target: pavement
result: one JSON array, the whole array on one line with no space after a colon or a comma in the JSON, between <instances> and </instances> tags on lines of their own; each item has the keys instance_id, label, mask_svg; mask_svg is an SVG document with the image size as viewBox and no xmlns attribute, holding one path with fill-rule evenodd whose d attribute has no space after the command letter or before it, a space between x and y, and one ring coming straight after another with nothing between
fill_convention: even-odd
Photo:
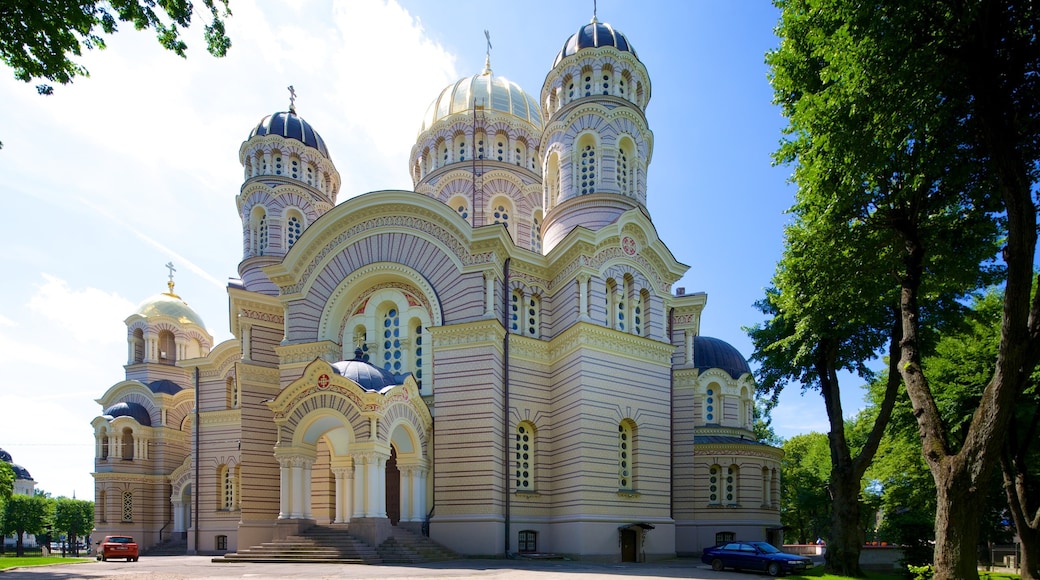
<instances>
[{"instance_id":1,"label":"pavement","mask_svg":"<svg viewBox=\"0 0 1040 580\"><path fill-rule=\"evenodd\" d=\"M0 572L0 580L140 579L159 580L176 580L194 578L225 579L324 578L434 580L458 579L505 580L561 580L694 578L698 579L745 580L768 579L767 575L753 572L715 571L695 558L683 558L651 563L602 563L556 560L465 559L409 566L333 564L267 563L213 563L210 556L144 556L139 562L95 561L73 564L13 569Z\"/></svg>"}]
</instances>

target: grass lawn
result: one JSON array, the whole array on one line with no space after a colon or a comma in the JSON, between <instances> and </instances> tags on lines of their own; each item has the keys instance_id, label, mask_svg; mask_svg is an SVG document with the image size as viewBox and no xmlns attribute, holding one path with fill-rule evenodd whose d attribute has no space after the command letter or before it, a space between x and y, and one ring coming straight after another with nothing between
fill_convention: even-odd
<instances>
[{"instance_id":1,"label":"grass lawn","mask_svg":"<svg viewBox=\"0 0 1040 580\"><path fill-rule=\"evenodd\" d=\"M823 566L816 566L814 569L802 575L792 575L784 577L790 580L811 579L836 580L847 580L847 577L828 574L824 573ZM867 572L866 575L867 580L906 580L907 576L902 574L894 573ZM1018 575L980 571L979 576L980 580L1020 580Z\"/></svg>"},{"instance_id":2,"label":"grass lawn","mask_svg":"<svg viewBox=\"0 0 1040 580\"><path fill-rule=\"evenodd\" d=\"M75 563L80 562L87 562L92 560L92 558L80 558L55 556L45 557L40 556L16 557L6 555L0 559L0 570L3 570L15 567L28 567Z\"/></svg>"}]
</instances>

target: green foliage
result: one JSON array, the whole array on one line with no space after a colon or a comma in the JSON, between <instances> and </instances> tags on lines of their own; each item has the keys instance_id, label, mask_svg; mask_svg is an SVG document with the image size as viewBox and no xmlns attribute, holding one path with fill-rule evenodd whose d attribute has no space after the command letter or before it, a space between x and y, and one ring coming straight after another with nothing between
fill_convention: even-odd
<instances>
[{"instance_id":1,"label":"green foliage","mask_svg":"<svg viewBox=\"0 0 1040 580\"><path fill-rule=\"evenodd\" d=\"M13 469L10 464L0 460L0 512L6 502L13 494L13 487L15 476Z\"/></svg>"},{"instance_id":2,"label":"green foliage","mask_svg":"<svg viewBox=\"0 0 1040 580\"><path fill-rule=\"evenodd\" d=\"M0 58L13 69L15 78L27 82L38 79L64 84L70 83L78 76L89 76L87 69L72 60L85 50L106 48L105 36L117 31L118 21L129 22L138 30L153 29L160 45L184 58L188 47L181 36L181 30L190 27L194 6L190 0L112 0L105 2L94 0L6 0L0 4ZM210 15L204 34L209 52L215 56L224 56L231 44L225 32L224 19L230 15L228 0L202 0ZM54 88L47 84L38 84L37 89L40 94L51 94Z\"/></svg>"},{"instance_id":3,"label":"green foliage","mask_svg":"<svg viewBox=\"0 0 1040 580\"><path fill-rule=\"evenodd\" d=\"M914 566L908 566L908 570L911 574L913 580L930 580L933 578L934 572L930 565Z\"/></svg>"},{"instance_id":4,"label":"green foliage","mask_svg":"<svg viewBox=\"0 0 1040 580\"><path fill-rule=\"evenodd\" d=\"M784 455L781 464L784 481L781 491L781 523L790 527L792 539L800 543L813 543L819 537L827 537L831 513L831 502L827 489L827 483L830 477L831 465L827 436L816 432L794 436L783 443Z\"/></svg>"},{"instance_id":5,"label":"green foliage","mask_svg":"<svg viewBox=\"0 0 1040 580\"><path fill-rule=\"evenodd\" d=\"M756 441L777 447L783 446L783 439L776 434L772 426L772 418L769 413L767 406L757 401L753 408L753 419L754 417L753 429Z\"/></svg>"},{"instance_id":6,"label":"green foliage","mask_svg":"<svg viewBox=\"0 0 1040 580\"><path fill-rule=\"evenodd\" d=\"M54 511L53 526L55 532L64 533L71 543L73 555L78 555L78 549L75 539L88 533L94 526L94 503L90 501L65 498L59 498L54 501Z\"/></svg>"},{"instance_id":7,"label":"green foliage","mask_svg":"<svg viewBox=\"0 0 1040 580\"><path fill-rule=\"evenodd\" d=\"M41 534L46 530L50 513L49 499L38 496L14 495L5 505L0 531L4 535L16 534L17 538L17 555L22 556L24 534L28 533L36 535Z\"/></svg>"}]
</instances>

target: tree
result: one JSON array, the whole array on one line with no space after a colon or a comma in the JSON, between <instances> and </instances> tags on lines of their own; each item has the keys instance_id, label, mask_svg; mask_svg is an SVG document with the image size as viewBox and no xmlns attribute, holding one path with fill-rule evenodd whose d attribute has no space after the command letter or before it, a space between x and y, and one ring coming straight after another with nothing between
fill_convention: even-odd
<instances>
[{"instance_id":1,"label":"tree","mask_svg":"<svg viewBox=\"0 0 1040 580\"><path fill-rule=\"evenodd\" d=\"M0 6L0 58L14 70L15 78L25 82L40 79L65 84L72 82L76 76L89 76L87 69L73 61L73 57L82 55L83 49L104 49L106 45L104 36L117 31L117 20L132 23L136 30L155 29L159 44L183 58L188 50L179 30L190 26L194 8L191 0L168 0L157 3L151 0L112 0L108 2L92 0L6 0ZM225 32L224 18L230 16L228 0L203 0L210 14L210 22L205 25L205 38L210 53L219 57L225 55L231 44ZM39 94L51 94L54 88L47 83L36 85Z\"/></svg>"},{"instance_id":2,"label":"tree","mask_svg":"<svg viewBox=\"0 0 1040 580\"><path fill-rule=\"evenodd\" d=\"M960 0L863 3L847 0L781 0L780 48L769 55L777 100L790 122L778 159L795 164L795 180L799 186L796 219L814 229L841 233L844 240L858 230L879 235L895 260L885 272L896 288L899 332L894 359L912 403L924 455L937 487L935 577L939 578L977 578L975 551L981 508L974 495L988 484L1012 413L1013 403L1036 364L1040 343L1040 302L1030 299L1036 246L1036 208L1032 199L1040 157L1040 44L1035 42L1040 24L1039 8L1034 3ZM933 398L922 363L938 332L935 318L959 309L956 297L998 270L986 258L997 232L1005 238L1001 280L1006 287L1000 345L990 378L961 446L956 448ZM853 287L864 272L848 260L843 269L844 287ZM813 288L805 295L811 303L843 281ZM845 317L843 309L826 307L830 317ZM868 279L875 280L875 270L865 269ZM875 298L885 303L890 289Z\"/></svg>"},{"instance_id":3,"label":"tree","mask_svg":"<svg viewBox=\"0 0 1040 580\"><path fill-rule=\"evenodd\" d=\"M79 556L78 543L78 538L93 529L94 523L94 503L90 501L71 499L62 497L55 500L54 505L54 530L65 534L69 542L74 556Z\"/></svg>"},{"instance_id":4,"label":"tree","mask_svg":"<svg viewBox=\"0 0 1040 580\"><path fill-rule=\"evenodd\" d=\"M23 539L26 533L37 535L43 533L46 529L49 512L49 499L38 496L15 495L4 505L4 515L2 519L3 528L1 532L5 535L16 534L16 553L18 557L22 557L24 553Z\"/></svg>"},{"instance_id":5,"label":"tree","mask_svg":"<svg viewBox=\"0 0 1040 580\"><path fill-rule=\"evenodd\" d=\"M4 503L12 497L13 493L13 487L15 476L13 469L10 464L4 461L0 461L0 509L2 509Z\"/></svg>"},{"instance_id":6,"label":"tree","mask_svg":"<svg viewBox=\"0 0 1040 580\"><path fill-rule=\"evenodd\" d=\"M791 533L798 543L813 543L822 536L826 536L831 513L831 502L826 490L831 468L827 436L814 432L794 436L783 443L784 455L781 464L784 481L781 491L780 507L782 524L791 528Z\"/></svg>"}]
</instances>

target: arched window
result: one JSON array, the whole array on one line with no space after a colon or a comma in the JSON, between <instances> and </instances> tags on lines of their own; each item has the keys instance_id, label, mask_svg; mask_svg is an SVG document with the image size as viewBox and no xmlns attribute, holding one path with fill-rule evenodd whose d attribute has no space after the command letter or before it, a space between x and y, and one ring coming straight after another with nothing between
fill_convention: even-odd
<instances>
[{"instance_id":1,"label":"arched window","mask_svg":"<svg viewBox=\"0 0 1040 580\"><path fill-rule=\"evenodd\" d=\"M126 426L122 431L122 459L128 461L134 459L134 437L132 429Z\"/></svg>"},{"instance_id":2,"label":"arched window","mask_svg":"<svg viewBox=\"0 0 1040 580\"><path fill-rule=\"evenodd\" d=\"M609 95L611 91L611 83L612 69L608 67L604 67L602 71L601 87L600 87L602 95Z\"/></svg>"},{"instance_id":3,"label":"arched window","mask_svg":"<svg viewBox=\"0 0 1040 580\"><path fill-rule=\"evenodd\" d=\"M143 363L145 354L145 343L142 329L138 328L133 331L132 339L133 349L133 363L136 364Z\"/></svg>"},{"instance_id":4,"label":"arched window","mask_svg":"<svg viewBox=\"0 0 1040 580\"><path fill-rule=\"evenodd\" d=\"M572 77L569 75L564 77L563 84L566 88L566 92L567 96L565 104L573 100L576 96L576 88L575 83Z\"/></svg>"},{"instance_id":5,"label":"arched window","mask_svg":"<svg viewBox=\"0 0 1040 580\"><path fill-rule=\"evenodd\" d=\"M532 423L525 421L518 424L516 434L515 465L516 463L516 491L535 491L535 429Z\"/></svg>"},{"instance_id":6,"label":"arched window","mask_svg":"<svg viewBox=\"0 0 1040 580\"><path fill-rule=\"evenodd\" d=\"M514 151L514 161L516 166L523 167L528 166L527 153L527 148L526 143L519 139L516 143Z\"/></svg>"},{"instance_id":7,"label":"arched window","mask_svg":"<svg viewBox=\"0 0 1040 580\"><path fill-rule=\"evenodd\" d=\"M634 469L635 449L634 444L633 429L631 423L627 421L622 421L618 427L618 485L620 490L630 490L634 489Z\"/></svg>"},{"instance_id":8,"label":"arched window","mask_svg":"<svg viewBox=\"0 0 1040 580\"><path fill-rule=\"evenodd\" d=\"M296 211L289 211L285 227L286 231L285 235L286 243L286 249L291 248L300 237L302 235L303 227L303 219L301 214Z\"/></svg>"},{"instance_id":9,"label":"arched window","mask_svg":"<svg viewBox=\"0 0 1040 580\"><path fill-rule=\"evenodd\" d=\"M534 211L531 235L531 250L537 253L542 253L542 245L541 226L543 215L541 209Z\"/></svg>"},{"instance_id":10,"label":"arched window","mask_svg":"<svg viewBox=\"0 0 1040 580\"><path fill-rule=\"evenodd\" d=\"M725 495L727 504L737 504L739 500L738 492L739 490L739 466L732 464L727 469Z\"/></svg>"},{"instance_id":11,"label":"arched window","mask_svg":"<svg viewBox=\"0 0 1040 580\"><path fill-rule=\"evenodd\" d=\"M122 522L133 522L133 493L128 490L122 493Z\"/></svg>"},{"instance_id":12,"label":"arched window","mask_svg":"<svg viewBox=\"0 0 1040 580\"><path fill-rule=\"evenodd\" d=\"M517 289L512 292L511 297L510 324L510 332L517 333L521 333L521 323L523 303L523 293L521 289Z\"/></svg>"},{"instance_id":13,"label":"arched window","mask_svg":"<svg viewBox=\"0 0 1040 580\"><path fill-rule=\"evenodd\" d=\"M450 159L449 146L445 141L442 140L438 142L438 149L440 152L440 156L441 162L440 166L444 166L448 164ZM463 148L464 150L464 143Z\"/></svg>"},{"instance_id":14,"label":"arched window","mask_svg":"<svg viewBox=\"0 0 1040 580\"><path fill-rule=\"evenodd\" d=\"M228 409L234 409L239 407L239 394L237 380L232 376L226 377L226 405Z\"/></svg>"},{"instance_id":15,"label":"arched window","mask_svg":"<svg viewBox=\"0 0 1040 580\"><path fill-rule=\"evenodd\" d=\"M305 170L305 181L308 185L313 186L315 185L315 171L313 165L307 162Z\"/></svg>"},{"instance_id":16,"label":"arched window","mask_svg":"<svg viewBox=\"0 0 1040 580\"><path fill-rule=\"evenodd\" d=\"M274 166L274 175L283 175L283 158L281 152L275 151L273 154L272 159Z\"/></svg>"},{"instance_id":17,"label":"arched window","mask_svg":"<svg viewBox=\"0 0 1040 580\"><path fill-rule=\"evenodd\" d=\"M107 428L102 427L99 434L100 441L100 445L99 458L102 460L107 460L109 457L109 434Z\"/></svg>"},{"instance_id":18,"label":"arched window","mask_svg":"<svg viewBox=\"0 0 1040 580\"><path fill-rule=\"evenodd\" d=\"M262 207L258 207L253 210L251 233L250 248L253 254L260 256L265 255L267 251L269 242L268 225L267 216L265 211Z\"/></svg>"},{"instance_id":19,"label":"arched window","mask_svg":"<svg viewBox=\"0 0 1040 580\"><path fill-rule=\"evenodd\" d=\"M507 231L512 235L511 222L510 217L512 214L512 204L505 198L496 198L492 203L492 223L505 225Z\"/></svg>"},{"instance_id":20,"label":"arched window","mask_svg":"<svg viewBox=\"0 0 1040 580\"><path fill-rule=\"evenodd\" d=\"M455 162L466 161L466 143L465 136L460 134L455 137L455 149L456 155ZM447 156L445 156L445 165L448 161Z\"/></svg>"},{"instance_id":21,"label":"arched window","mask_svg":"<svg viewBox=\"0 0 1040 580\"><path fill-rule=\"evenodd\" d=\"M710 504L720 504L721 466L717 464L710 466L709 473L708 499Z\"/></svg>"},{"instance_id":22,"label":"arched window","mask_svg":"<svg viewBox=\"0 0 1040 580\"><path fill-rule=\"evenodd\" d=\"M594 137L590 134L586 134L581 137L578 142L578 175L579 191L581 195L593 194L596 190L597 159L596 148L596 143Z\"/></svg>"},{"instance_id":23,"label":"arched window","mask_svg":"<svg viewBox=\"0 0 1040 580\"><path fill-rule=\"evenodd\" d=\"M632 323L633 333L642 336L646 336L646 328L645 323L646 309L649 299L649 294L647 290L643 289L639 293L635 300L633 307L633 312Z\"/></svg>"},{"instance_id":24,"label":"arched window","mask_svg":"<svg viewBox=\"0 0 1040 580\"><path fill-rule=\"evenodd\" d=\"M345 357L349 358L357 348L362 350L362 360L370 362L369 346L367 340L367 329L362 325L357 325L354 329L351 343L344 342L345 350L350 349L352 351L344 353Z\"/></svg>"},{"instance_id":25,"label":"arched window","mask_svg":"<svg viewBox=\"0 0 1040 580\"><path fill-rule=\"evenodd\" d=\"M383 348L383 365L386 370L395 373L400 373L403 369L403 354L401 338L401 332L400 315L397 309L392 307L385 312L383 318L384 335Z\"/></svg>"},{"instance_id":26,"label":"arched window","mask_svg":"<svg viewBox=\"0 0 1040 580\"><path fill-rule=\"evenodd\" d=\"M410 327L413 331L412 337L414 348L414 354L413 375L420 391L422 390L423 364L423 327L421 321L412 319Z\"/></svg>"},{"instance_id":27,"label":"arched window","mask_svg":"<svg viewBox=\"0 0 1040 580\"><path fill-rule=\"evenodd\" d=\"M626 70L622 72L621 77L618 82L618 93L621 97L626 95L626 87L630 84L631 78L631 74Z\"/></svg>"},{"instance_id":28,"label":"arched window","mask_svg":"<svg viewBox=\"0 0 1040 580\"><path fill-rule=\"evenodd\" d=\"M633 163L635 159L633 155L634 148L631 141L626 138L621 140L618 151L617 176L618 189L620 194L628 196L633 196L635 191L634 182L635 173Z\"/></svg>"},{"instance_id":29,"label":"arched window","mask_svg":"<svg viewBox=\"0 0 1040 580\"><path fill-rule=\"evenodd\" d=\"M218 509L228 511L235 509L236 501L236 489L234 471L227 464L223 464L218 467L218 476L217 480L220 487L219 495L220 499L220 504Z\"/></svg>"},{"instance_id":30,"label":"arched window","mask_svg":"<svg viewBox=\"0 0 1040 580\"><path fill-rule=\"evenodd\" d=\"M486 158L486 146L488 139L486 134L482 131L478 131L475 135L475 144L474 159L482 160Z\"/></svg>"},{"instance_id":31,"label":"arched window","mask_svg":"<svg viewBox=\"0 0 1040 580\"><path fill-rule=\"evenodd\" d=\"M507 162L507 151L506 147L508 143L508 136L504 133L500 132L495 135L494 149L494 153L496 161Z\"/></svg>"},{"instance_id":32,"label":"arched window","mask_svg":"<svg viewBox=\"0 0 1040 580\"><path fill-rule=\"evenodd\" d=\"M458 195L453 197L449 203L449 206L457 212L464 220L469 221L469 213L468 200L464 197Z\"/></svg>"},{"instance_id":33,"label":"arched window","mask_svg":"<svg viewBox=\"0 0 1040 580\"><path fill-rule=\"evenodd\" d=\"M176 340L174 334L168 330L161 330L158 336L159 351L159 361L168 364L175 364L177 359L176 352Z\"/></svg>"},{"instance_id":34,"label":"arched window","mask_svg":"<svg viewBox=\"0 0 1040 580\"><path fill-rule=\"evenodd\" d=\"M593 89L593 84L592 70L589 68L587 68L582 71L582 94L586 97L591 96Z\"/></svg>"},{"instance_id":35,"label":"arched window","mask_svg":"<svg viewBox=\"0 0 1040 580\"><path fill-rule=\"evenodd\" d=\"M559 201L560 191L560 162L559 155L555 152L550 155L546 164L544 181L546 194L545 206L550 209L557 205Z\"/></svg>"},{"instance_id":36,"label":"arched window","mask_svg":"<svg viewBox=\"0 0 1040 580\"><path fill-rule=\"evenodd\" d=\"M708 385L704 402L704 416L706 424L716 422L717 400L720 388L717 383L712 383Z\"/></svg>"},{"instance_id":37,"label":"arched window","mask_svg":"<svg viewBox=\"0 0 1040 580\"><path fill-rule=\"evenodd\" d=\"M540 335L539 331L540 325L540 297L533 295L528 300L526 316L526 335L537 339Z\"/></svg>"},{"instance_id":38,"label":"arched window","mask_svg":"<svg viewBox=\"0 0 1040 580\"><path fill-rule=\"evenodd\" d=\"M301 164L299 159L294 155L289 157L289 172L290 176L294 179L300 179L301 171Z\"/></svg>"}]
</instances>

